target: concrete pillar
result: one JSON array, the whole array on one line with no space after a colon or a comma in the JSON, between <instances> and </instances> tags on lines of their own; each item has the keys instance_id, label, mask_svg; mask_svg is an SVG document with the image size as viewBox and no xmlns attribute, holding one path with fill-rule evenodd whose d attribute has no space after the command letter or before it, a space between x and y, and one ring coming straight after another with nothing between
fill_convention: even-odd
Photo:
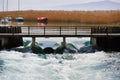
<instances>
[{"instance_id":1,"label":"concrete pillar","mask_svg":"<svg viewBox=\"0 0 120 80\"><path fill-rule=\"evenodd\" d=\"M0 45L2 48L6 48L6 47L8 43L8 39L6 38L0 38L1 42L1 45Z\"/></svg>"},{"instance_id":2,"label":"concrete pillar","mask_svg":"<svg viewBox=\"0 0 120 80\"><path fill-rule=\"evenodd\" d=\"M63 47L66 47L66 37L63 37L63 45L62 43Z\"/></svg>"},{"instance_id":3,"label":"concrete pillar","mask_svg":"<svg viewBox=\"0 0 120 80\"><path fill-rule=\"evenodd\" d=\"M10 36L6 37L0 37L0 48L11 48L18 47L23 45L23 41L21 36ZM22 33L17 31L21 31L21 27L12 27L10 26L6 27L2 26L4 27L0 27L0 33Z\"/></svg>"},{"instance_id":4,"label":"concrete pillar","mask_svg":"<svg viewBox=\"0 0 120 80\"><path fill-rule=\"evenodd\" d=\"M35 37L32 37L32 43L31 47L34 48L35 46Z\"/></svg>"},{"instance_id":5,"label":"concrete pillar","mask_svg":"<svg viewBox=\"0 0 120 80\"><path fill-rule=\"evenodd\" d=\"M97 42L96 37L91 37L91 42L93 47L97 47Z\"/></svg>"}]
</instances>

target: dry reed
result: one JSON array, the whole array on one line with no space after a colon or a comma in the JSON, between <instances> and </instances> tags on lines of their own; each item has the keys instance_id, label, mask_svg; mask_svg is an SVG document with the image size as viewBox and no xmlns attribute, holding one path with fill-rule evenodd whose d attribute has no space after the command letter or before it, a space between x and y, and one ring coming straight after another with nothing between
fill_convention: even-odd
<instances>
[{"instance_id":1,"label":"dry reed","mask_svg":"<svg viewBox=\"0 0 120 80\"><path fill-rule=\"evenodd\" d=\"M119 23L120 21L120 12L119 10L107 11L36 11L30 10L28 11L12 11L4 12L0 12L0 17L10 16L14 19L19 16L23 17L25 20L26 21L37 21L37 17L43 17L41 16L47 17L49 21L64 22L75 22L84 23L95 24L99 24L108 23L106 24L113 23Z\"/></svg>"}]
</instances>

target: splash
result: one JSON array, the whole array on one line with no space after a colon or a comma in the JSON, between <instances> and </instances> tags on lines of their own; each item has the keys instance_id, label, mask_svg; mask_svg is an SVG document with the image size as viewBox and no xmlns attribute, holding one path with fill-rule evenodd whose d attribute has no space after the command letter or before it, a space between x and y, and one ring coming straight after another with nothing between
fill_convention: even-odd
<instances>
[{"instance_id":1,"label":"splash","mask_svg":"<svg viewBox=\"0 0 120 80\"><path fill-rule=\"evenodd\" d=\"M63 47L62 42L62 38L38 38L36 41L35 45L36 45L34 49L33 48L33 52L38 54L41 53L90 53L95 52L95 49L91 46L90 39L91 38L67 38L67 39L66 43L67 41L66 48ZM31 40L29 39L24 38L24 47L29 47L30 49L32 42L31 44Z\"/></svg>"},{"instance_id":2,"label":"splash","mask_svg":"<svg viewBox=\"0 0 120 80\"><path fill-rule=\"evenodd\" d=\"M104 51L88 54L53 54L39 55L31 53L23 53L15 51L0 51L0 80L39 80L118 80L120 79L119 74L120 76L120 53L108 53L102 52Z\"/></svg>"}]
</instances>

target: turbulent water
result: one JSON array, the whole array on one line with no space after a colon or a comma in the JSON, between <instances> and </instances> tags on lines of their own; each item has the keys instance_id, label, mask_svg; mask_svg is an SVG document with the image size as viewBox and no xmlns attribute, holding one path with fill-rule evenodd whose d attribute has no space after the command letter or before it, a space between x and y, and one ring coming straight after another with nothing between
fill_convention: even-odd
<instances>
[{"instance_id":1,"label":"turbulent water","mask_svg":"<svg viewBox=\"0 0 120 80\"><path fill-rule=\"evenodd\" d=\"M0 80L120 80L120 52L115 52L107 53L103 51L97 51L94 53L76 53L72 54L68 53L58 54L50 54L42 55L44 54L39 55L29 52L24 53L12 50L9 51L3 50L1 51L0 52ZM69 39L68 42L74 42L71 44L79 44L75 47L78 48L78 49L83 46L83 43L90 39L87 38L81 38L74 41L74 39ZM47 43L41 46L42 48L50 46L54 48L53 43L49 43L47 46ZM62 41L62 39L56 39L55 41L58 42L58 41ZM42 42L41 40L41 45L45 40ZM39 41L40 41L40 40L36 40ZM52 40L53 41L54 43L54 40ZM24 40L26 40L25 38ZM78 41L79 40L81 41Z\"/></svg>"}]
</instances>

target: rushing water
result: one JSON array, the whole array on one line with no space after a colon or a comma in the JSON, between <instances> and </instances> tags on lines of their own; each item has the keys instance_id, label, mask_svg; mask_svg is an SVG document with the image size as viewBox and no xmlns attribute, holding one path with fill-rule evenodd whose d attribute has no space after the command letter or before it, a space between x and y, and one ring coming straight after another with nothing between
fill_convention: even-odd
<instances>
[{"instance_id":1,"label":"rushing water","mask_svg":"<svg viewBox=\"0 0 120 80\"><path fill-rule=\"evenodd\" d=\"M9 51L3 50L1 51L0 52L0 80L120 80L120 52L115 52L107 53L103 51L97 51L94 53L76 53L72 54L68 53L58 54L50 54L42 55L44 54L39 55L29 52L24 53L12 50ZM59 45L62 40L62 38L50 39L46 39L48 40L41 38L43 39L37 39L37 42L44 43L44 45L41 45L42 48L47 47L53 47L53 46L57 41ZM69 38L71 39L67 39L69 44L70 43L75 44L75 47L78 49L83 46L84 46L84 42L89 41L89 38L75 38L77 39ZM49 45L47 40L51 41L50 42ZM23 40L25 41L28 39L26 38ZM47 42L45 45L45 41ZM28 40L30 40L29 38ZM29 43L28 45L30 45Z\"/></svg>"}]
</instances>

